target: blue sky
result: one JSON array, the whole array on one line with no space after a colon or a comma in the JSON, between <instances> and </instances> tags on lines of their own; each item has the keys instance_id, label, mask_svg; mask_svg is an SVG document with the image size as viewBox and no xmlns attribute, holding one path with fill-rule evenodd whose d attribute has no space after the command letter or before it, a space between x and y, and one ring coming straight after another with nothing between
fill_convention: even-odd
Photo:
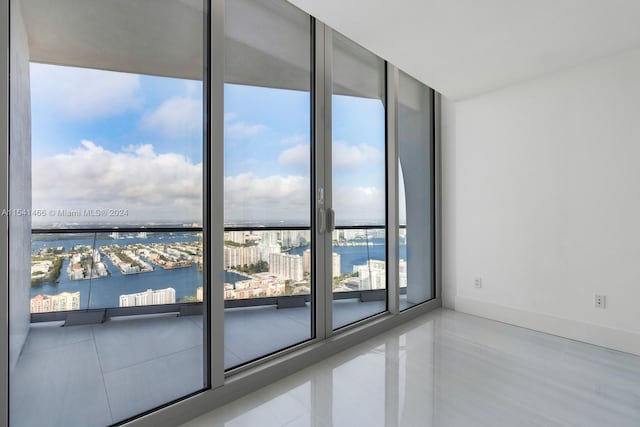
<instances>
[{"instance_id":1,"label":"blue sky","mask_svg":"<svg viewBox=\"0 0 640 427\"><path fill-rule=\"evenodd\" d=\"M198 220L201 215L202 139L202 83L194 81L38 64L31 64L33 187L33 207L39 209L130 208L129 221ZM310 110L308 92L228 84L225 89L225 216L227 221L275 222L280 221L309 222ZM334 95L333 113L334 121L334 205L340 222L374 221L384 217L384 112L381 101Z\"/></svg>"},{"instance_id":2,"label":"blue sky","mask_svg":"<svg viewBox=\"0 0 640 427\"><path fill-rule=\"evenodd\" d=\"M177 98L192 99L198 111L202 109L202 83L196 81L65 67L31 63L32 136L33 158L43 158L69 151L78 146L81 140L88 139L111 151L118 151L130 145L152 144L157 152L178 152L190 158L197 163L202 161L202 138L200 130L185 125L180 133L155 131L143 125L144 119L166 101ZM90 86L100 81L102 88L91 91ZM112 102L111 110L100 106ZM201 127L201 117L195 117ZM74 82L75 78L85 80Z\"/></svg>"}]
</instances>

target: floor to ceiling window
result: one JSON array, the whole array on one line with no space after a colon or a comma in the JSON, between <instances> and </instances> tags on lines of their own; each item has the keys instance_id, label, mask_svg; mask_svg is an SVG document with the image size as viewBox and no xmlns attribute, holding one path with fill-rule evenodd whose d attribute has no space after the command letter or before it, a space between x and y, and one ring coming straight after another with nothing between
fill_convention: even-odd
<instances>
[{"instance_id":1,"label":"floor to ceiling window","mask_svg":"<svg viewBox=\"0 0 640 427\"><path fill-rule=\"evenodd\" d=\"M78 2L36 7L30 2L12 1L14 66L20 68L26 91L13 91L23 116L13 124L26 132L13 135L12 146L29 146L26 193L30 195L30 240L30 268L23 277L13 277L10 292L24 296L22 301L12 301L12 313L28 308L28 312L13 320L27 323L27 336L10 378L10 423L15 426L38 425L82 426L114 424L207 387L207 324L203 320L207 290L203 221L204 139L204 64L205 16L202 2Z\"/></svg>"},{"instance_id":2,"label":"floor to ceiling window","mask_svg":"<svg viewBox=\"0 0 640 427\"><path fill-rule=\"evenodd\" d=\"M186 398L201 408L250 391L255 386L304 366L299 360L315 360L322 350L360 341L368 328L383 328L435 306L435 276L434 92L372 53L284 0L56 0L11 0L10 74L10 134L7 140L8 166L8 203L0 218L9 229L7 261L0 269L8 278L9 395L10 425L101 426L124 422L171 426L177 413L170 405Z\"/></svg>"},{"instance_id":3,"label":"floor to ceiling window","mask_svg":"<svg viewBox=\"0 0 640 427\"><path fill-rule=\"evenodd\" d=\"M400 308L404 309L432 299L435 295L435 271L434 254L435 250L434 199L434 139L432 115L433 105L433 90L401 71L399 72L397 124L399 164L399 239L400 249L399 264Z\"/></svg>"},{"instance_id":4,"label":"floor to ceiling window","mask_svg":"<svg viewBox=\"0 0 640 427\"><path fill-rule=\"evenodd\" d=\"M333 328L336 329L379 313L386 311L387 282L386 261L386 188L385 65L384 61L335 31L333 37L332 143L331 152L333 206L335 227L332 238L333 314Z\"/></svg>"},{"instance_id":5,"label":"floor to ceiling window","mask_svg":"<svg viewBox=\"0 0 640 427\"><path fill-rule=\"evenodd\" d=\"M313 281L311 229L311 58L311 17L282 0L235 0L226 2L225 17L225 62L224 209L225 231L224 243L225 291L225 368L231 368L310 339L314 333L312 329Z\"/></svg>"}]
</instances>

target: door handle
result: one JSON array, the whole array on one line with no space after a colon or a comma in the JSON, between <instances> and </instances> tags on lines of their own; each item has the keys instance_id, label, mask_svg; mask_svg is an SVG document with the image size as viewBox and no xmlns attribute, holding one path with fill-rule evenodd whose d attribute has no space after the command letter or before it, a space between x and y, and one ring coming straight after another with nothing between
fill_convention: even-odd
<instances>
[{"instance_id":1,"label":"door handle","mask_svg":"<svg viewBox=\"0 0 640 427\"><path fill-rule=\"evenodd\" d=\"M318 209L317 224L318 232L321 234L325 233L326 229L326 214L325 209L321 208Z\"/></svg>"},{"instance_id":2,"label":"door handle","mask_svg":"<svg viewBox=\"0 0 640 427\"><path fill-rule=\"evenodd\" d=\"M335 227L335 211L331 208L327 210L327 223L328 221L327 228L327 232L331 233L332 232L334 231Z\"/></svg>"}]
</instances>

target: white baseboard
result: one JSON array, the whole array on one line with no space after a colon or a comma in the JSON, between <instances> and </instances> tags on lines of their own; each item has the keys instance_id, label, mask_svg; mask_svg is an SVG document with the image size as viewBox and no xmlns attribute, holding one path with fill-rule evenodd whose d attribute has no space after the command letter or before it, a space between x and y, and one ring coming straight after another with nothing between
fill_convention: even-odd
<instances>
[{"instance_id":1,"label":"white baseboard","mask_svg":"<svg viewBox=\"0 0 640 427\"><path fill-rule=\"evenodd\" d=\"M455 296L455 310L461 312L502 322L538 331L608 348L634 354L640 356L640 334L632 332L564 318L542 313L533 312L485 302L469 298Z\"/></svg>"}]
</instances>

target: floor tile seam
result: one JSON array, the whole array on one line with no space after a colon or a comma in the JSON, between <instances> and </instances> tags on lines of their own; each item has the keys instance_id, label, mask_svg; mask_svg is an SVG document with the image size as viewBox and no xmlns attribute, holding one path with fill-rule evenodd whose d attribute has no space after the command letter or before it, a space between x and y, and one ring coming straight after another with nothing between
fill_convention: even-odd
<instances>
[{"instance_id":1,"label":"floor tile seam","mask_svg":"<svg viewBox=\"0 0 640 427\"><path fill-rule=\"evenodd\" d=\"M232 355L239 359L241 359L239 355L229 347L225 345L224 344L225 350L225 351L229 351Z\"/></svg>"},{"instance_id":2,"label":"floor tile seam","mask_svg":"<svg viewBox=\"0 0 640 427\"><path fill-rule=\"evenodd\" d=\"M168 353L157 356L152 358L137 362L132 364L108 371L105 371L104 374L108 375L127 369L145 364L156 360L160 360L166 358L188 351L189 351L202 346L202 343L197 345L188 347Z\"/></svg>"},{"instance_id":3,"label":"floor tile seam","mask_svg":"<svg viewBox=\"0 0 640 427\"><path fill-rule=\"evenodd\" d=\"M302 326L307 326L311 331L311 325L310 327L311 321L311 313L309 317L309 322L305 322L304 320L298 319L290 315L287 315L287 316L290 320L299 324Z\"/></svg>"},{"instance_id":4,"label":"floor tile seam","mask_svg":"<svg viewBox=\"0 0 640 427\"><path fill-rule=\"evenodd\" d=\"M98 365L100 369L101 379L102 377L102 383L108 407L111 420L112 424L114 421L114 416L110 399L108 391L106 386L105 373L103 369L102 362L98 349L96 341L94 332L94 328L91 328L91 335L94 347L98 361Z\"/></svg>"},{"instance_id":5,"label":"floor tile seam","mask_svg":"<svg viewBox=\"0 0 640 427\"><path fill-rule=\"evenodd\" d=\"M629 375L636 376L640 376L640 365L638 368L632 367L628 367L628 363L627 365L620 363L613 363L609 361L600 361L595 358L590 358L584 357L585 355L580 353L566 352L566 357L571 357L580 361L586 364L595 365L600 365L608 370L613 370L623 372ZM640 356L634 356L634 357L640 360Z\"/></svg>"},{"instance_id":6,"label":"floor tile seam","mask_svg":"<svg viewBox=\"0 0 640 427\"><path fill-rule=\"evenodd\" d=\"M525 410L532 413L536 414L540 417L564 426L569 426L574 424L567 424L568 422L572 422L572 420L561 419L556 416L550 416L549 414L540 412L540 408L537 408L520 400L516 399L508 393L497 393L486 389L483 391L497 398L493 402L500 402L510 404L515 409ZM469 381L458 381L462 386ZM460 408L456 405L448 405L454 408ZM460 379L464 377L459 377Z\"/></svg>"},{"instance_id":7,"label":"floor tile seam","mask_svg":"<svg viewBox=\"0 0 640 427\"><path fill-rule=\"evenodd\" d=\"M474 347L488 350L501 353L511 357L521 359L522 357L522 352L507 351L509 348L504 348L494 345L476 340L472 340L468 339L463 335L453 333L449 331L449 332L440 335L440 337L449 338L453 338L456 342L460 342ZM563 351L558 353L563 356L567 354Z\"/></svg>"},{"instance_id":8,"label":"floor tile seam","mask_svg":"<svg viewBox=\"0 0 640 427\"><path fill-rule=\"evenodd\" d=\"M62 344L58 344L52 347L45 348L38 350L34 350L22 351L18 357L18 361L22 356L30 356L35 353L36 354L49 351L56 350L64 347L73 345L88 341L94 340L90 336L89 338L83 339Z\"/></svg>"},{"instance_id":9,"label":"floor tile seam","mask_svg":"<svg viewBox=\"0 0 640 427\"><path fill-rule=\"evenodd\" d=\"M559 426L570 427L575 426L575 424L570 424L564 420L558 419L555 417L551 417L547 414L543 414L536 410L535 412L540 418L548 420L555 423ZM444 406L445 408L448 407L450 411L460 411L461 408L460 405L445 400L444 402L440 402L440 405ZM473 409L465 413L465 415L477 417L477 412L476 414ZM514 406L522 408L523 407L528 410L530 410L530 408L516 403ZM539 426L542 424L535 424ZM547 424L543 424L546 426Z\"/></svg>"},{"instance_id":10,"label":"floor tile seam","mask_svg":"<svg viewBox=\"0 0 640 427\"><path fill-rule=\"evenodd\" d=\"M197 319L198 319L204 316L184 316L187 317L189 321L193 323L202 330L203 328L204 330L204 317L202 323L199 323Z\"/></svg>"},{"instance_id":11,"label":"floor tile seam","mask_svg":"<svg viewBox=\"0 0 640 427\"><path fill-rule=\"evenodd\" d=\"M595 347L603 350L615 352L623 354L623 355L640 356L637 354L600 345L560 335L542 331L528 327L493 319L488 317L484 317L479 315L475 315L459 311L452 310L454 313L465 316L484 320L493 323L503 325L512 326L521 330L528 331L538 335L538 334L549 337L558 338L565 341L565 345L577 344Z\"/></svg>"},{"instance_id":12,"label":"floor tile seam","mask_svg":"<svg viewBox=\"0 0 640 427\"><path fill-rule=\"evenodd\" d=\"M305 415L309 415L309 419L312 416L310 412L307 413L309 414L299 415L296 416L290 420L285 422L282 426L283 427L290 427L296 425L301 425L299 424L293 424L295 423L306 419Z\"/></svg>"},{"instance_id":13,"label":"floor tile seam","mask_svg":"<svg viewBox=\"0 0 640 427\"><path fill-rule=\"evenodd\" d=\"M473 335L468 331L461 331L456 328L440 328L440 336L449 336L456 337L467 342L476 343L485 341L483 340L479 340L477 335ZM542 346L533 342L530 338L523 335L515 336L511 335L508 341L547 349L549 352L562 353L567 353L566 343L562 343L561 348L555 348L551 346ZM491 338L504 338L505 334L504 332L497 332L488 337ZM540 332L540 334L545 334L536 338L545 338L547 337L560 338ZM529 331L533 333L537 331Z\"/></svg>"},{"instance_id":14,"label":"floor tile seam","mask_svg":"<svg viewBox=\"0 0 640 427\"><path fill-rule=\"evenodd\" d=\"M499 353L503 357L513 362L523 365L530 366L535 370L541 373L548 371L549 367L548 364L549 360L540 360L536 358L527 357L527 355L523 355L522 353L506 352L499 349L494 346L486 345L474 342L467 342L468 345L490 351L492 353ZM553 363L555 370L559 370L573 372L577 371L571 367L573 366L566 359L563 364ZM537 360L539 363L532 364L533 360ZM567 354L561 353L563 357ZM601 367L606 368L606 365Z\"/></svg>"},{"instance_id":15,"label":"floor tile seam","mask_svg":"<svg viewBox=\"0 0 640 427\"><path fill-rule=\"evenodd\" d=\"M223 426L224 425L237 419L243 415L247 414L257 409L270 402L279 396L264 396L265 388L259 388L227 404L219 409L226 408L224 411L217 412ZM275 416L271 410L267 413L272 417L274 421L277 421Z\"/></svg>"},{"instance_id":16,"label":"floor tile seam","mask_svg":"<svg viewBox=\"0 0 640 427\"><path fill-rule=\"evenodd\" d=\"M583 402L590 406L594 404L606 412L610 412L615 408L607 407L602 407L601 400L585 399L584 392L568 386L562 381L551 379L551 383L564 397L570 396L574 401ZM499 400L502 398L502 400L520 408L523 408L536 413L539 409L515 397L509 393L496 393L490 388L483 388L484 392L493 395ZM619 416L626 418L630 415L628 410L630 409L630 405L622 405L617 402L613 402L616 404L615 413ZM461 385L467 386L475 383L465 380L465 375L460 374L448 377L453 378L457 378L457 382ZM564 425L571 420L559 419L555 417L549 417L545 415L546 418ZM539 386L545 388L550 384L540 384Z\"/></svg>"},{"instance_id":17,"label":"floor tile seam","mask_svg":"<svg viewBox=\"0 0 640 427\"><path fill-rule=\"evenodd\" d=\"M527 380L543 377L548 371L548 367L541 365L533 365L529 359L525 360L521 358L507 357L509 363L505 365L496 360L495 354L489 354L488 357L474 358L476 362L483 365L490 364L497 366L501 366L504 374L520 376L524 379ZM578 391L581 390L566 383L566 378L558 379L552 376L547 379L546 383L539 385L545 387L552 385L561 389L566 389L569 393L572 389ZM555 369L564 370L562 366L558 365ZM470 350L467 354L473 354ZM510 356L508 353L503 356ZM528 368L523 370L523 366ZM517 366L513 366L517 363Z\"/></svg>"}]
</instances>

